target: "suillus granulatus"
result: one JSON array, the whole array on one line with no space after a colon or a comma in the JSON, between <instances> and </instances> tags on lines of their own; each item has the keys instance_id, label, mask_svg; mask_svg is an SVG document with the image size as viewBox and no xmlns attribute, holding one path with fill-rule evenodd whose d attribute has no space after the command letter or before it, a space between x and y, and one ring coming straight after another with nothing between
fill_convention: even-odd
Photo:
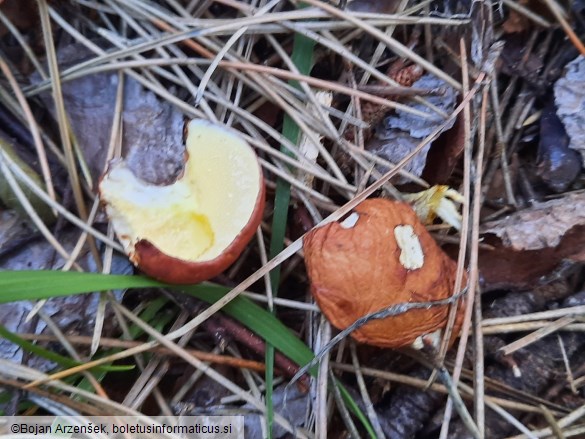
<instances>
[{"instance_id":1,"label":"suillus granulatus","mask_svg":"<svg viewBox=\"0 0 585 439\"><path fill-rule=\"evenodd\" d=\"M332 324L339 329L345 329L361 317L399 303L436 301L449 298L453 293L456 269L456 263L446 255L431 236L408 204L384 199L370 199L361 203L342 222L333 222L314 229L305 236L303 245L306 265L311 285L311 291L321 310ZM382 347L395 348L410 346L420 348L426 343L437 344L442 329L446 326L449 310L449 304L421 309L413 309L399 315L371 321L353 332L352 336L360 342ZM458 333L461 325L463 312L458 312L454 332Z\"/></svg>"},{"instance_id":2,"label":"suillus granulatus","mask_svg":"<svg viewBox=\"0 0 585 439\"><path fill-rule=\"evenodd\" d=\"M123 160L113 161L99 184L100 197L118 238L132 262L146 274L162 281L179 284L197 283L220 274L237 259L254 235L261 221L265 202L265 188L262 171L253 148L235 132L203 120L193 120L187 125L186 158L182 174L171 184L162 186L151 184L136 177Z\"/></svg>"}]
</instances>

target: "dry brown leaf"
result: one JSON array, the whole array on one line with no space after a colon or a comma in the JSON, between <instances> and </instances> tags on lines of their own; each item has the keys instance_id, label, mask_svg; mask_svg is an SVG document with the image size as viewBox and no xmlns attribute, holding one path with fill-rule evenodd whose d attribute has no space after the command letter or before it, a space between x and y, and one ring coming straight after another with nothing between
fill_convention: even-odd
<instances>
[{"instance_id":1,"label":"dry brown leaf","mask_svg":"<svg viewBox=\"0 0 585 439\"><path fill-rule=\"evenodd\" d=\"M542 203L532 208L521 211L500 220L484 224L482 228L483 242L493 246L493 250L480 249L479 266L486 290L511 287L516 288L532 288L542 277L550 276L564 261L585 262L585 193L581 192L567 195L561 198Z\"/></svg>"},{"instance_id":2,"label":"dry brown leaf","mask_svg":"<svg viewBox=\"0 0 585 439\"><path fill-rule=\"evenodd\" d=\"M444 122L443 118L425 105L417 103L408 104L414 109L424 112L430 116L427 120L399 109L384 119L376 128L375 136L366 145L366 149L380 157L392 163L398 163L416 148L422 139L429 135ZM443 81L431 75L425 75L414 83L412 87L424 89L433 90L441 92L426 98L428 102L441 110L446 114L450 114L456 106L457 100L457 94L455 90ZM428 143L416 156L405 165L404 169L418 176L422 175L424 169L427 162L427 155L432 143ZM454 125L453 120L442 131L448 130ZM402 178L397 176L396 181L400 183L407 182ZM381 172L386 172L386 169L380 169Z\"/></svg>"},{"instance_id":3,"label":"dry brown leaf","mask_svg":"<svg viewBox=\"0 0 585 439\"><path fill-rule=\"evenodd\" d=\"M452 174L459 162L465 146L465 134L463 118L463 114L459 114L455 122L453 127L445 132L434 141L427 156L427 163L432 163L432 166L425 166L422 176L425 180L431 184L447 184Z\"/></svg>"},{"instance_id":4,"label":"dry brown leaf","mask_svg":"<svg viewBox=\"0 0 585 439\"><path fill-rule=\"evenodd\" d=\"M567 231L578 225L585 225L585 192L568 194L561 198L538 204L531 208L523 210L499 220L490 222L483 225L481 230L482 234L493 234L500 238L504 246L517 250L535 250L558 246L562 238Z\"/></svg>"}]
</instances>

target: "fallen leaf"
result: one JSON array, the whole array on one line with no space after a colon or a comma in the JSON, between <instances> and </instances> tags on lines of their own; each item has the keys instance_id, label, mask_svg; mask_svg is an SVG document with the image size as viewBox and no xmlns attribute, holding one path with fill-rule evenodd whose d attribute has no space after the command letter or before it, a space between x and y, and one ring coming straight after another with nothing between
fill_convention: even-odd
<instances>
[{"instance_id":1,"label":"fallen leaf","mask_svg":"<svg viewBox=\"0 0 585 439\"><path fill-rule=\"evenodd\" d=\"M481 234L494 234L502 240L503 245L514 250L535 250L554 247L558 246L564 235L575 226L585 225L585 192L568 194L560 198L541 203L537 203L531 208L522 210L499 220L483 224Z\"/></svg>"},{"instance_id":2,"label":"fallen leaf","mask_svg":"<svg viewBox=\"0 0 585 439\"><path fill-rule=\"evenodd\" d=\"M431 184L447 184L448 181L459 162L465 146L465 132L463 118L463 114L459 114L452 128L445 132L434 141L427 155L427 163L433 163L433 166L425 166L422 177Z\"/></svg>"},{"instance_id":3,"label":"fallen leaf","mask_svg":"<svg viewBox=\"0 0 585 439\"><path fill-rule=\"evenodd\" d=\"M585 263L585 192L569 194L561 198L538 204L531 208L510 215L500 220L484 224L481 229L483 243L491 245L493 250L480 249L479 268L485 284L483 289L488 290L503 288L531 288L541 277L549 275L566 260Z\"/></svg>"},{"instance_id":4,"label":"fallen leaf","mask_svg":"<svg viewBox=\"0 0 585 439\"><path fill-rule=\"evenodd\" d=\"M502 28L505 33L512 33L523 32L529 30L531 23L525 16L513 10L511 10L508 17L504 23L502 24Z\"/></svg>"},{"instance_id":5,"label":"fallen leaf","mask_svg":"<svg viewBox=\"0 0 585 439\"><path fill-rule=\"evenodd\" d=\"M539 75L542 70L544 63L542 56L538 51L530 51L526 43L529 37L529 33L514 33L506 35L503 39L505 44L497 64L501 67L501 72L511 76L518 76L526 80L533 85L539 83Z\"/></svg>"},{"instance_id":6,"label":"fallen leaf","mask_svg":"<svg viewBox=\"0 0 585 439\"><path fill-rule=\"evenodd\" d=\"M411 108L421 111L429 115L429 118L423 118L403 110L399 110L384 119L382 123L377 126L375 137L365 146L369 151L393 163L397 163L416 148L420 142L444 122L444 118L428 107L420 103L410 103ZM458 93L445 82L428 73L413 84L414 88L433 90L439 90L443 93L427 96L425 100L447 114L451 114L455 107ZM430 143L424 146L415 157L403 168L417 176L421 176L427 160L427 154L431 145ZM451 128L455 122L453 120L444 130ZM399 176L397 182L403 182Z\"/></svg>"}]
</instances>

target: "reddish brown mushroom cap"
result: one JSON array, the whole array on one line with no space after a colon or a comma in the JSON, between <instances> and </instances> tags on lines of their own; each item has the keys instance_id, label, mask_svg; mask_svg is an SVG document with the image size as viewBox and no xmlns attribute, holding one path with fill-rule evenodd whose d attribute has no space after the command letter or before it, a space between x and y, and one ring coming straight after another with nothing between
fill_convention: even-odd
<instances>
[{"instance_id":1,"label":"reddish brown mushroom cap","mask_svg":"<svg viewBox=\"0 0 585 439\"><path fill-rule=\"evenodd\" d=\"M408 204L381 199L371 199L362 202L346 220L340 223L330 223L308 233L304 239L305 262L311 283L311 291L320 308L333 325L339 329L345 329L359 318L398 303L423 302L445 299L452 295L457 265L439 247ZM413 344L418 337L431 333L446 326L449 306L439 306L426 309L410 310L403 314L371 322L351 334L359 342L384 347L396 348ZM455 331L459 331L462 318L457 318Z\"/></svg>"}]
</instances>

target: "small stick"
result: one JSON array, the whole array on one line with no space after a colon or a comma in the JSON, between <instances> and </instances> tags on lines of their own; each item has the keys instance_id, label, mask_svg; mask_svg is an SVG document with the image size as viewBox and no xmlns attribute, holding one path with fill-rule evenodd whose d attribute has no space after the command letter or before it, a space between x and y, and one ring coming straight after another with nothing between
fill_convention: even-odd
<instances>
[{"instance_id":1,"label":"small stick","mask_svg":"<svg viewBox=\"0 0 585 439\"><path fill-rule=\"evenodd\" d=\"M545 327L541 328L536 331L509 344L499 349L504 355L509 355L516 351L529 345L567 325L574 322L575 318L566 315L565 317L561 318Z\"/></svg>"},{"instance_id":2,"label":"small stick","mask_svg":"<svg viewBox=\"0 0 585 439\"><path fill-rule=\"evenodd\" d=\"M579 306L569 307L561 309L548 311L539 312L515 316L486 319L483 320L482 325L485 328L489 326L527 322L532 322L542 320L558 318L568 316L577 316L585 313L585 305L581 305Z\"/></svg>"},{"instance_id":3,"label":"small stick","mask_svg":"<svg viewBox=\"0 0 585 439\"><path fill-rule=\"evenodd\" d=\"M230 366L238 368L244 368L255 371L264 372L264 364L256 361L237 358L224 355L218 355L194 349L184 349L190 354L203 361ZM100 340L100 347L123 348L129 348L142 345L141 341L123 340L102 337ZM56 342L58 337L50 335L25 333L27 334L18 334L20 338L27 340L41 341ZM71 335L66 337L71 344L90 345L92 337L88 336ZM163 355L175 355L171 350L163 346L157 346L147 351Z\"/></svg>"},{"instance_id":4,"label":"small stick","mask_svg":"<svg viewBox=\"0 0 585 439\"><path fill-rule=\"evenodd\" d=\"M585 47L579 38L573 30L563 15L562 10L558 4L558 3L553 0L544 0L544 1L551 11L552 14L554 15L572 43L579 51L581 55L585 55Z\"/></svg>"}]
</instances>

